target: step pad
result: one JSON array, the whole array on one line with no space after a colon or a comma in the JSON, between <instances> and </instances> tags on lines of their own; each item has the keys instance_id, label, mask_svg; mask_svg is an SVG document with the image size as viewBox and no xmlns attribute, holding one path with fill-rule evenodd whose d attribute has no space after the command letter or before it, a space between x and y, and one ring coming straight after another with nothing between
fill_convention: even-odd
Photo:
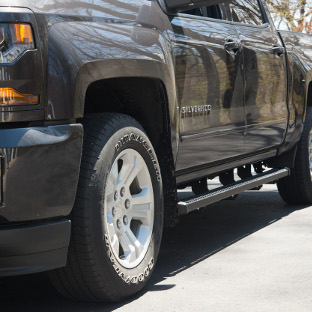
<instances>
[{"instance_id":1,"label":"step pad","mask_svg":"<svg viewBox=\"0 0 312 312\"><path fill-rule=\"evenodd\" d=\"M259 174L247 179L241 180L229 185L220 187L204 194L192 197L186 200L180 201L178 204L178 210L180 215L188 213L192 211L208 205L221 200L237 194L242 192L270 182L278 180L289 175L291 171L287 168L282 169L272 169L263 173Z\"/></svg>"}]
</instances>

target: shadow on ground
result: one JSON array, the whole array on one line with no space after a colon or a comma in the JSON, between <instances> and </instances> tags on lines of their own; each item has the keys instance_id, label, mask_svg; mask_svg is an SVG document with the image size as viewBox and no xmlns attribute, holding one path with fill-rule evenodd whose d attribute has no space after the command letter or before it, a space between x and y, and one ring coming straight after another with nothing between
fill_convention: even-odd
<instances>
[{"instance_id":1,"label":"shadow on ground","mask_svg":"<svg viewBox=\"0 0 312 312\"><path fill-rule=\"evenodd\" d=\"M130 302L139 298L147 292L165 291L176 286L169 283L158 285L158 283L191 267L204 260L230 245L234 244L245 237L291 214L294 210L302 207L288 207L281 200L276 190L259 192L253 191L244 193L234 201L223 201L212 205L197 213L193 213L182 218L180 224L172 229L167 229L164 233L159 259L154 273L146 289L135 297L128 300ZM111 305L103 304L77 303L62 298L49 283L45 274L36 274L38 275L8 278L0 280L1 311L68 311L111 311L123 306L124 303Z\"/></svg>"}]
</instances>

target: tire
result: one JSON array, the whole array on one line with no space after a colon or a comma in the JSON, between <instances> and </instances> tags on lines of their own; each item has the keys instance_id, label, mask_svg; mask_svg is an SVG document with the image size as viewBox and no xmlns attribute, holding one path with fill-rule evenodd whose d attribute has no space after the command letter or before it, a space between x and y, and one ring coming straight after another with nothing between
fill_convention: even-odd
<instances>
[{"instance_id":1,"label":"tire","mask_svg":"<svg viewBox=\"0 0 312 312\"><path fill-rule=\"evenodd\" d=\"M65 296L80 301L111 302L118 302L140 291L147 283L153 271L159 251L163 227L163 204L162 183L159 164L151 143L138 122L126 115L112 113L88 115L84 121L85 134L80 176L77 195L71 217L72 221L72 233L66 267L51 272L50 277L52 282L59 292Z\"/></svg>"},{"instance_id":2,"label":"tire","mask_svg":"<svg viewBox=\"0 0 312 312\"><path fill-rule=\"evenodd\" d=\"M291 171L291 175L287 177L280 180L277 184L279 192L282 198L286 203L291 204L312 204L312 108L308 106L307 110L306 119L302 135L298 145L294 168Z\"/></svg>"}]
</instances>

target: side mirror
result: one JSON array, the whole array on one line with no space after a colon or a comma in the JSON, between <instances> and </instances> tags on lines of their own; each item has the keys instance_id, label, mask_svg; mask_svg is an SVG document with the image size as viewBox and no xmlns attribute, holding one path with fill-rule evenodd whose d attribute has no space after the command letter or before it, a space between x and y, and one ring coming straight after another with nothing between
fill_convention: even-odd
<instances>
[{"instance_id":1,"label":"side mirror","mask_svg":"<svg viewBox=\"0 0 312 312\"><path fill-rule=\"evenodd\" d=\"M209 6L221 3L229 2L231 0L159 0L159 2L164 11L172 14L189 10L197 8L204 6Z\"/></svg>"}]
</instances>

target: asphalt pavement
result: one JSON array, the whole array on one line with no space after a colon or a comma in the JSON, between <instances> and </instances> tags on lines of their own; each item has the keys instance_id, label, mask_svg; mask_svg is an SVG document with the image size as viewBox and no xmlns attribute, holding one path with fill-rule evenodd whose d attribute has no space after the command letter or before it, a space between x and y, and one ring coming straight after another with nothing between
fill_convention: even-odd
<instances>
[{"instance_id":1,"label":"asphalt pavement","mask_svg":"<svg viewBox=\"0 0 312 312\"><path fill-rule=\"evenodd\" d=\"M45 274L0 279L0 312L15 311L55 311L78 312L125 311L129 312L152 311L249 311L312 311L312 207L297 206L290 207L283 203L274 185L267 185L260 191L249 191L242 194L234 201L224 201L211 205L200 212L185 216L177 227L165 231L158 263L148 286L143 292L123 303L111 305L73 302L62 298L49 283Z\"/></svg>"}]
</instances>

